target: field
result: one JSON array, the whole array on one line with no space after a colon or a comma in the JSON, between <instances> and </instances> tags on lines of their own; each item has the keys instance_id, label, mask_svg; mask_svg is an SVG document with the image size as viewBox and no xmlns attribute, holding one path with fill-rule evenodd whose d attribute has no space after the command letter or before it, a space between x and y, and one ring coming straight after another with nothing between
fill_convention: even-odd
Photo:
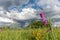
<instances>
[{"instance_id":1,"label":"field","mask_svg":"<svg viewBox=\"0 0 60 40\"><path fill-rule=\"evenodd\" d=\"M12 29L8 27L0 28L0 40L60 40L60 28L56 27L52 27L50 22L49 24L48 22L48 25L44 26L42 22L40 21L35 21L33 22L29 25L26 27L22 29L19 29L15 28L17 29Z\"/></svg>"},{"instance_id":2,"label":"field","mask_svg":"<svg viewBox=\"0 0 60 40\"><path fill-rule=\"evenodd\" d=\"M60 28L53 28L53 32L51 32L51 30L48 32L46 32L47 28L42 28L44 29L40 28L37 28L39 29L27 29L15 30L11 29L13 30L8 29L4 30L0 30L0 40L60 40Z\"/></svg>"}]
</instances>

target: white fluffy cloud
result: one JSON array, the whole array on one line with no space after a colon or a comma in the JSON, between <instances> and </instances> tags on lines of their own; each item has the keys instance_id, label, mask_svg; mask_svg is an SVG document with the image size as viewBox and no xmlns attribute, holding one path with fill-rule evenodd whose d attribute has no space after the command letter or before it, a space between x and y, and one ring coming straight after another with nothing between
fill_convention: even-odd
<instances>
[{"instance_id":1,"label":"white fluffy cloud","mask_svg":"<svg viewBox=\"0 0 60 40\"><path fill-rule=\"evenodd\" d=\"M0 22L5 22L12 23L14 22L10 19L2 17L0 17Z\"/></svg>"},{"instance_id":2,"label":"white fluffy cloud","mask_svg":"<svg viewBox=\"0 0 60 40\"><path fill-rule=\"evenodd\" d=\"M14 7L14 4L17 8L21 7L22 4L26 4L30 1L28 0L18 0L20 1L14 0L0 0L0 17L1 21L0 19L0 24L3 23L1 24L12 23L16 23L20 25L21 27L21 25L24 26L28 25L31 20L35 19L39 19L39 15L37 14L40 14L36 11L39 11L32 8L27 8L29 7L25 8L24 9L23 7L22 12L18 12L18 10L16 9L12 10L14 9L10 10L8 9L13 5ZM11 12L8 12L9 11Z\"/></svg>"},{"instance_id":3,"label":"white fluffy cloud","mask_svg":"<svg viewBox=\"0 0 60 40\"><path fill-rule=\"evenodd\" d=\"M10 14L11 18L13 18L19 20L27 20L35 18L37 18L39 17L35 14L40 14L36 12L38 11L32 8L24 8L23 7L22 12L18 12L16 9L16 11L12 10L10 12L11 16Z\"/></svg>"},{"instance_id":4,"label":"white fluffy cloud","mask_svg":"<svg viewBox=\"0 0 60 40\"><path fill-rule=\"evenodd\" d=\"M21 20L25 20L37 18L39 17L35 14L39 14L37 12L37 10L30 8L26 8L22 9L22 11L19 16Z\"/></svg>"},{"instance_id":5,"label":"white fluffy cloud","mask_svg":"<svg viewBox=\"0 0 60 40\"><path fill-rule=\"evenodd\" d=\"M39 15L36 14L40 14L36 11L39 11L32 8L24 8L23 7L22 12L18 12L17 8L16 10L10 10L10 12L7 12L3 10L1 10L1 12L0 16L1 14L0 19L1 19L0 22L9 23L16 23L14 22L18 23L18 20L20 24L19 25L21 26L23 22L24 25L22 26L25 26L29 24L28 20L29 21L30 20L36 19L40 19ZM27 20L27 21L26 21L26 20Z\"/></svg>"}]
</instances>

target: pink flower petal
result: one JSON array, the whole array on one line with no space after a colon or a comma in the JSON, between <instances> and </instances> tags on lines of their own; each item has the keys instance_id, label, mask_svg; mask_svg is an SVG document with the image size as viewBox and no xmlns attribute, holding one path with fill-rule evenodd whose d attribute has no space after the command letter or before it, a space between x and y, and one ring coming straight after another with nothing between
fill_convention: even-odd
<instances>
[{"instance_id":1,"label":"pink flower petal","mask_svg":"<svg viewBox=\"0 0 60 40\"><path fill-rule=\"evenodd\" d=\"M43 22L44 26L45 26L49 23L46 21Z\"/></svg>"},{"instance_id":2,"label":"pink flower petal","mask_svg":"<svg viewBox=\"0 0 60 40\"><path fill-rule=\"evenodd\" d=\"M40 14L41 19L42 18L44 17L44 13L42 11Z\"/></svg>"},{"instance_id":3,"label":"pink flower petal","mask_svg":"<svg viewBox=\"0 0 60 40\"><path fill-rule=\"evenodd\" d=\"M44 22L45 20L45 18L41 18L41 21Z\"/></svg>"}]
</instances>

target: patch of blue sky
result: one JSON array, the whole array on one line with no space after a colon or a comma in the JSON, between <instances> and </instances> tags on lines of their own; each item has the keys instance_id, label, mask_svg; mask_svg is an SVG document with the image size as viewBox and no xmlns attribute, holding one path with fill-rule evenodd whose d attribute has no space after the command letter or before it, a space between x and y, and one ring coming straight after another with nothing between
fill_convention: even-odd
<instances>
[{"instance_id":1,"label":"patch of blue sky","mask_svg":"<svg viewBox=\"0 0 60 40\"><path fill-rule=\"evenodd\" d=\"M22 7L19 7L18 10L18 12L22 12Z\"/></svg>"},{"instance_id":2,"label":"patch of blue sky","mask_svg":"<svg viewBox=\"0 0 60 40\"><path fill-rule=\"evenodd\" d=\"M29 4L22 4L22 8L23 8Z\"/></svg>"},{"instance_id":3,"label":"patch of blue sky","mask_svg":"<svg viewBox=\"0 0 60 40\"><path fill-rule=\"evenodd\" d=\"M33 6L32 7L32 8L37 9L39 9L43 10L43 8L41 6L35 5Z\"/></svg>"},{"instance_id":4,"label":"patch of blue sky","mask_svg":"<svg viewBox=\"0 0 60 40\"><path fill-rule=\"evenodd\" d=\"M21 12L23 8L26 8L24 7L28 5L26 4L21 4L23 5L18 8L18 12Z\"/></svg>"},{"instance_id":5,"label":"patch of blue sky","mask_svg":"<svg viewBox=\"0 0 60 40\"><path fill-rule=\"evenodd\" d=\"M35 9L42 9L42 6L40 6L36 5L35 1L37 0L28 0L30 1L26 4L23 3L22 5L18 7L19 6L13 5L8 8L8 10L16 10L17 8L18 12L21 12L23 8L24 8L30 4L32 5L31 7ZM35 5L33 7L32 3L33 4Z\"/></svg>"},{"instance_id":6,"label":"patch of blue sky","mask_svg":"<svg viewBox=\"0 0 60 40\"><path fill-rule=\"evenodd\" d=\"M38 8L42 9L42 6L40 6L36 5L35 1L37 0L28 0L30 1L26 4L23 4L22 7L23 9L26 5L27 6L31 4L32 6L31 7L35 9L40 9ZM34 4L34 5L33 6L33 4Z\"/></svg>"},{"instance_id":7,"label":"patch of blue sky","mask_svg":"<svg viewBox=\"0 0 60 40\"><path fill-rule=\"evenodd\" d=\"M31 3L31 4L35 3L35 0L29 0L28 4Z\"/></svg>"}]
</instances>

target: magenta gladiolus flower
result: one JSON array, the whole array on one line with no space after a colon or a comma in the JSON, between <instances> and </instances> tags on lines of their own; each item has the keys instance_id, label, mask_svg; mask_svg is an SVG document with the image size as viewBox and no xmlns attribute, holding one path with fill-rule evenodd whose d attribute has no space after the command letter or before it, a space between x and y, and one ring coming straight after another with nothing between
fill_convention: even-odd
<instances>
[{"instance_id":1,"label":"magenta gladiolus flower","mask_svg":"<svg viewBox=\"0 0 60 40\"><path fill-rule=\"evenodd\" d=\"M48 23L45 18L45 16L43 12L40 13L41 20L43 23L45 27Z\"/></svg>"},{"instance_id":2,"label":"magenta gladiolus flower","mask_svg":"<svg viewBox=\"0 0 60 40\"><path fill-rule=\"evenodd\" d=\"M45 20L45 18L41 18L41 21L44 22Z\"/></svg>"},{"instance_id":3,"label":"magenta gladiolus flower","mask_svg":"<svg viewBox=\"0 0 60 40\"><path fill-rule=\"evenodd\" d=\"M44 26L45 26L49 23L46 21L43 22Z\"/></svg>"},{"instance_id":4,"label":"magenta gladiolus flower","mask_svg":"<svg viewBox=\"0 0 60 40\"><path fill-rule=\"evenodd\" d=\"M40 14L41 19L42 18L44 17L44 13L42 11Z\"/></svg>"},{"instance_id":5,"label":"magenta gladiolus flower","mask_svg":"<svg viewBox=\"0 0 60 40\"><path fill-rule=\"evenodd\" d=\"M45 26L49 23L44 19L46 18L41 18L42 23L43 21L44 26Z\"/></svg>"}]
</instances>

